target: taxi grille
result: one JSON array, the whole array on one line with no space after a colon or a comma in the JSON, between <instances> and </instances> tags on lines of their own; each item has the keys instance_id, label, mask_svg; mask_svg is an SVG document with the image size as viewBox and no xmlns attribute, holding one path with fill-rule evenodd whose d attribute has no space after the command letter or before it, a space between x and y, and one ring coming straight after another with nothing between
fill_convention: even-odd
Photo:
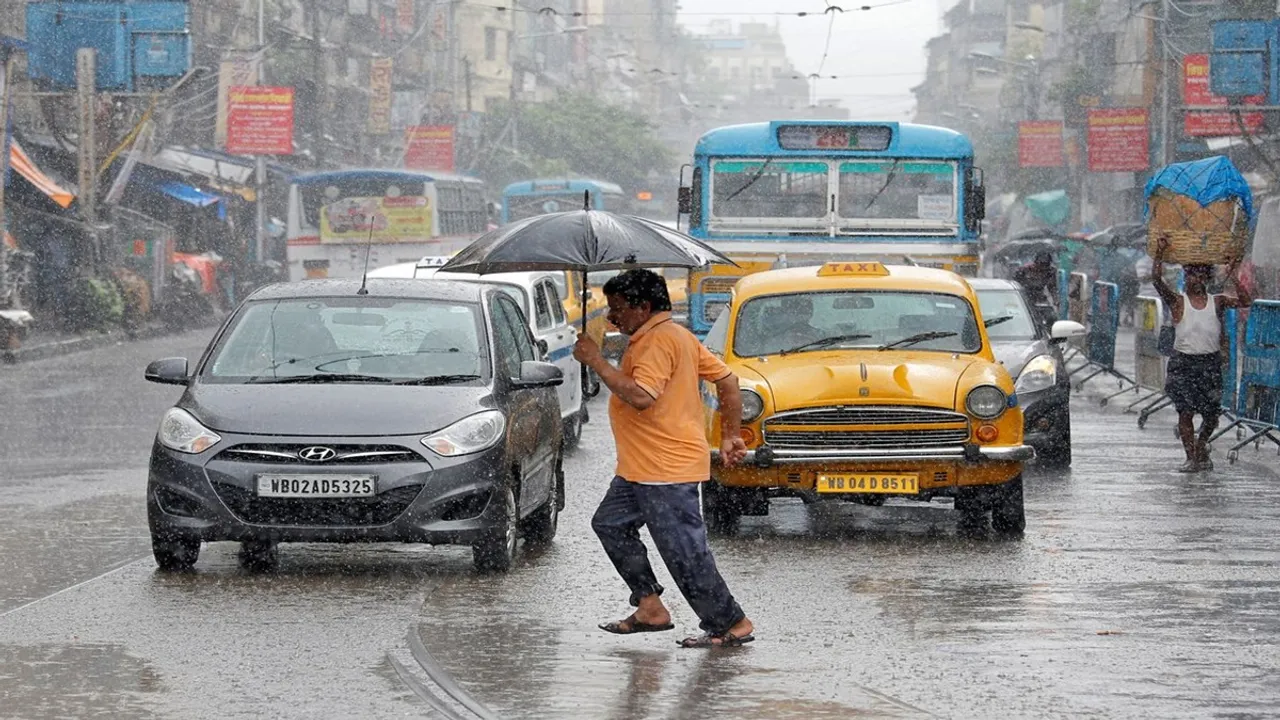
<instances>
[{"instance_id":1,"label":"taxi grille","mask_svg":"<svg viewBox=\"0 0 1280 720\"><path fill-rule=\"evenodd\" d=\"M809 409L789 412L774 416L764 423L764 439L767 444L778 449L812 450L823 449L858 449L875 450L932 448L964 445L969 439L968 419L962 414L939 409L889 406L848 406Z\"/></svg>"},{"instance_id":2,"label":"taxi grille","mask_svg":"<svg viewBox=\"0 0 1280 720\"><path fill-rule=\"evenodd\" d=\"M214 482L214 489L230 511L244 522L263 525L350 527L385 525L398 517L417 496L424 486L416 484L396 488L368 498L313 499L309 498L263 498L246 489Z\"/></svg>"}]
</instances>

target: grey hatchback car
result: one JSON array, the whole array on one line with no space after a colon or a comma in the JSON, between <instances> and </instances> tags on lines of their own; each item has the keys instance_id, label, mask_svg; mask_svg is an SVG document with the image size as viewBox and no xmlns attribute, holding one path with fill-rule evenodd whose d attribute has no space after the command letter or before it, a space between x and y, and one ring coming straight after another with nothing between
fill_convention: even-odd
<instances>
[{"instance_id":1,"label":"grey hatchback car","mask_svg":"<svg viewBox=\"0 0 1280 720\"><path fill-rule=\"evenodd\" d=\"M239 541L241 563L252 570L274 567L280 542L397 542L470 545L479 571L505 571L511 567L520 535L528 542L550 542L564 503L560 415L555 387L564 380L558 367L541 361L520 309L501 289L483 284L392 280L320 280L268 286L253 293L224 323L193 370L184 357L158 360L146 368L146 380L186 387L178 403L164 414L153 446L146 499L154 557L162 570L187 570L197 562L203 542Z\"/></svg>"}]
</instances>

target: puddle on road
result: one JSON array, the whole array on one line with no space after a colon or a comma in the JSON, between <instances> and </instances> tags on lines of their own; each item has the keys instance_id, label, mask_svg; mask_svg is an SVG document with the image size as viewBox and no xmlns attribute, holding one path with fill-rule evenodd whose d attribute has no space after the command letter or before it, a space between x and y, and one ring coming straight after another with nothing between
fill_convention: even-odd
<instances>
[{"instance_id":1,"label":"puddle on road","mask_svg":"<svg viewBox=\"0 0 1280 720\"><path fill-rule=\"evenodd\" d=\"M143 660L128 655L120 645L106 644L62 645L49 644L32 646L0 646L0 713L5 717L28 718L69 717L82 718L146 718L156 716L149 696L163 690L159 675Z\"/></svg>"}]
</instances>

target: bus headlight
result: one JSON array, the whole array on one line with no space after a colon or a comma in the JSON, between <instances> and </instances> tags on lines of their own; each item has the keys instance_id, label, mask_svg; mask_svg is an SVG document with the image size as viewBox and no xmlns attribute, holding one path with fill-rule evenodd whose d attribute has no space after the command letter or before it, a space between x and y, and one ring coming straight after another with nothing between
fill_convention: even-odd
<instances>
[{"instance_id":1,"label":"bus headlight","mask_svg":"<svg viewBox=\"0 0 1280 720\"><path fill-rule=\"evenodd\" d=\"M1008 402L1008 397L1000 388L989 385L984 385L972 389L968 394L965 401L966 410L972 415L980 419L988 420L997 418L1006 410Z\"/></svg>"},{"instance_id":2,"label":"bus headlight","mask_svg":"<svg viewBox=\"0 0 1280 720\"><path fill-rule=\"evenodd\" d=\"M740 392L742 407L742 422L747 423L753 422L761 417L764 411L764 402L760 394L753 390L746 388L741 388Z\"/></svg>"}]
</instances>

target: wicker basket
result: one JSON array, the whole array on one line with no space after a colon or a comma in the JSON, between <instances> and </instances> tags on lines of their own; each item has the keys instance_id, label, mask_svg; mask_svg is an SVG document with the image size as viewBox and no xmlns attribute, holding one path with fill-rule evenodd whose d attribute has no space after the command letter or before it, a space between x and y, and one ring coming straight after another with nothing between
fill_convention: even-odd
<instances>
[{"instance_id":1,"label":"wicker basket","mask_svg":"<svg viewBox=\"0 0 1280 720\"><path fill-rule=\"evenodd\" d=\"M1161 237L1169 239L1169 248L1164 258L1166 262L1183 265L1192 264L1226 264L1244 255L1248 236L1248 220L1241 203L1235 199L1226 199L1202 206L1193 198L1160 189L1148 199L1148 254L1154 258Z\"/></svg>"}]
</instances>

